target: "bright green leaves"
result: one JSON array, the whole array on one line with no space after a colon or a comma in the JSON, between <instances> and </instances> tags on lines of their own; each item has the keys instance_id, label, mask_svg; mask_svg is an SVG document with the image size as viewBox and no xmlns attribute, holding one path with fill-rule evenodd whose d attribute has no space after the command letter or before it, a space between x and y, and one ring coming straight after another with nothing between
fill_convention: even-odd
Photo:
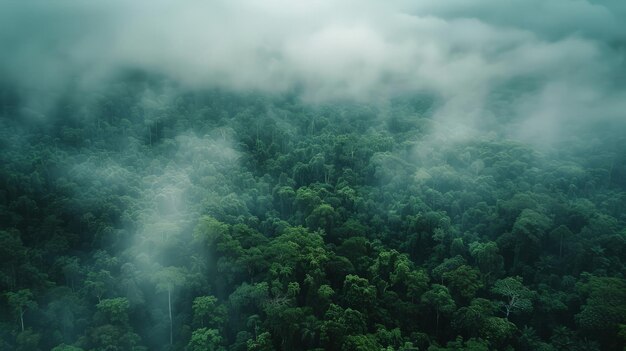
<instances>
[{"instance_id":1,"label":"bright green leaves","mask_svg":"<svg viewBox=\"0 0 626 351\"><path fill-rule=\"evenodd\" d=\"M96 307L101 314L103 319L107 323L112 324L127 325L129 320L128 317L128 313L130 305L128 299L124 298L114 298L112 299L105 299L98 303Z\"/></svg>"},{"instance_id":2,"label":"bright green leaves","mask_svg":"<svg viewBox=\"0 0 626 351\"><path fill-rule=\"evenodd\" d=\"M218 303L217 297L212 296L202 296L194 298L192 306L194 319L194 323L203 327L217 328L221 326L225 323L227 315L227 310L225 306Z\"/></svg>"},{"instance_id":3,"label":"bright green leaves","mask_svg":"<svg viewBox=\"0 0 626 351\"><path fill-rule=\"evenodd\" d=\"M504 310L507 320L511 313L524 312L532 310L533 306L531 301L535 293L523 285L521 277L508 277L504 279L496 281L493 288L491 289L494 293L503 297L504 301L499 302Z\"/></svg>"},{"instance_id":4,"label":"bright green leaves","mask_svg":"<svg viewBox=\"0 0 626 351\"><path fill-rule=\"evenodd\" d=\"M217 329L202 328L196 330L192 332L191 338L187 346L187 350L192 351L222 351L226 349L221 346L223 339Z\"/></svg>"},{"instance_id":5,"label":"bright green leaves","mask_svg":"<svg viewBox=\"0 0 626 351\"><path fill-rule=\"evenodd\" d=\"M376 290L374 286L370 285L368 280L355 275L348 275L345 279L343 288L344 292L344 297L346 305L355 309L362 311L372 307L375 302L376 296Z\"/></svg>"}]
</instances>

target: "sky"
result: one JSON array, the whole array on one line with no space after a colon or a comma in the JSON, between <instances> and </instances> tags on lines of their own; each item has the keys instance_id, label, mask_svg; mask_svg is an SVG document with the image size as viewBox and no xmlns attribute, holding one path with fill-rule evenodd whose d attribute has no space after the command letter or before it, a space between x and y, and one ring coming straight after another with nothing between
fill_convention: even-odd
<instances>
[{"instance_id":1,"label":"sky","mask_svg":"<svg viewBox=\"0 0 626 351\"><path fill-rule=\"evenodd\" d=\"M44 115L63 89L94 91L125 69L138 69L162 75L190 89L216 87L238 91L258 91L276 94L298 91L303 100L314 104L338 101L350 101L383 105L394 97L425 93L434 94L440 101L434 115L447 133L471 136L477 132L504 128L510 137L541 142L576 131L563 127L619 124L625 120L626 102L625 78L626 32L626 5L623 1L540 0L362 1L295 1L273 0L190 1L84 2L63 0L52 2L3 2L0 6L0 44L4 49L0 59L0 72L6 81L16 85L31 112Z\"/></svg>"}]
</instances>

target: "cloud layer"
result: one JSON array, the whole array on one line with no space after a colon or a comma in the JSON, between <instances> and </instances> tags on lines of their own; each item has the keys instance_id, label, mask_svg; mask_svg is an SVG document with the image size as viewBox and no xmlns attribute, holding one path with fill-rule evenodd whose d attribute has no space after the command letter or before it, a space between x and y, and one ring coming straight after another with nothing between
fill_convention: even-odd
<instances>
[{"instance_id":1,"label":"cloud layer","mask_svg":"<svg viewBox=\"0 0 626 351\"><path fill-rule=\"evenodd\" d=\"M213 86L239 90L257 90L275 93L298 91L305 100L315 102L341 100L381 103L394 96L428 92L440 97L441 104L435 115L442 123L476 131L506 121L517 137L551 139L564 123L604 123L624 120L626 95L622 81L626 78L624 60L626 37L626 6L621 1L535 0L420 1L387 2L365 1L265 1L237 0L209 2L105 2L4 3L0 16L0 40L7 53L0 61L3 75L18 83L28 97L41 105L51 96L70 85L78 89L93 89L121 69L136 68L161 74L191 88Z\"/></svg>"}]
</instances>

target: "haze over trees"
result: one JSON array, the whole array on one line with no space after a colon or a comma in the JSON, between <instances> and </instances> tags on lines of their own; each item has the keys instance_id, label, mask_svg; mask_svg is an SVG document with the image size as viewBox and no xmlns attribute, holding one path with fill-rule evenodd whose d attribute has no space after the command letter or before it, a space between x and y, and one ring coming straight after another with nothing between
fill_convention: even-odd
<instances>
[{"instance_id":1,"label":"haze over trees","mask_svg":"<svg viewBox=\"0 0 626 351\"><path fill-rule=\"evenodd\" d=\"M626 340L626 123L623 82L625 25L617 20L626 10L619 2L551 1L549 6L534 0L505 7L494 1L475 1L475 7L434 3L383 5L367 1L355 5L303 2L301 7L280 2L262 5L244 1L203 5L146 4L149 13L119 4L0 4L0 42L8 54L0 59L0 350L247 350L432 350L623 350ZM19 31L21 21L34 19L40 24ZM533 24L515 18L535 14ZM172 44L183 34L188 40ZM94 42L111 44L105 50Z\"/></svg>"}]
</instances>

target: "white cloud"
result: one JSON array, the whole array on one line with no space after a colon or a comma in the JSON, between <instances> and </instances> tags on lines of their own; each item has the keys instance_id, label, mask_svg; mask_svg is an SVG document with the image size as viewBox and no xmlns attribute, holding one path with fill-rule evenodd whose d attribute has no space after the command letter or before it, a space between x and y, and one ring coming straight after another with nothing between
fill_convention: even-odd
<instances>
[{"instance_id":1,"label":"white cloud","mask_svg":"<svg viewBox=\"0 0 626 351\"><path fill-rule=\"evenodd\" d=\"M617 1L590 2L575 0L529 1L507 0L391 2L361 1L238 1L191 2L168 1L124 3L120 2L103 3L5 4L0 19L3 34L0 39L8 53L0 63L5 72L21 83L34 101L44 101L70 82L84 89L92 88L121 68L135 67L162 74L191 87L218 86L233 89L285 92L298 87L304 98L313 101L351 99L363 102L382 101L397 94L430 91L443 99L435 118L471 129L480 129L498 120L502 111L491 110L493 93L515 80L528 80L534 83L496 103L502 108L507 106L507 118L517 119L520 135L529 134L523 126L556 126L570 118L585 118L567 108L579 110L582 101L588 104L585 110L597 120L616 117L617 107L603 104L620 104L612 95L624 87L608 84L624 67L623 48L626 26L620 19L626 7ZM591 103L584 99L592 91Z\"/></svg>"}]
</instances>

